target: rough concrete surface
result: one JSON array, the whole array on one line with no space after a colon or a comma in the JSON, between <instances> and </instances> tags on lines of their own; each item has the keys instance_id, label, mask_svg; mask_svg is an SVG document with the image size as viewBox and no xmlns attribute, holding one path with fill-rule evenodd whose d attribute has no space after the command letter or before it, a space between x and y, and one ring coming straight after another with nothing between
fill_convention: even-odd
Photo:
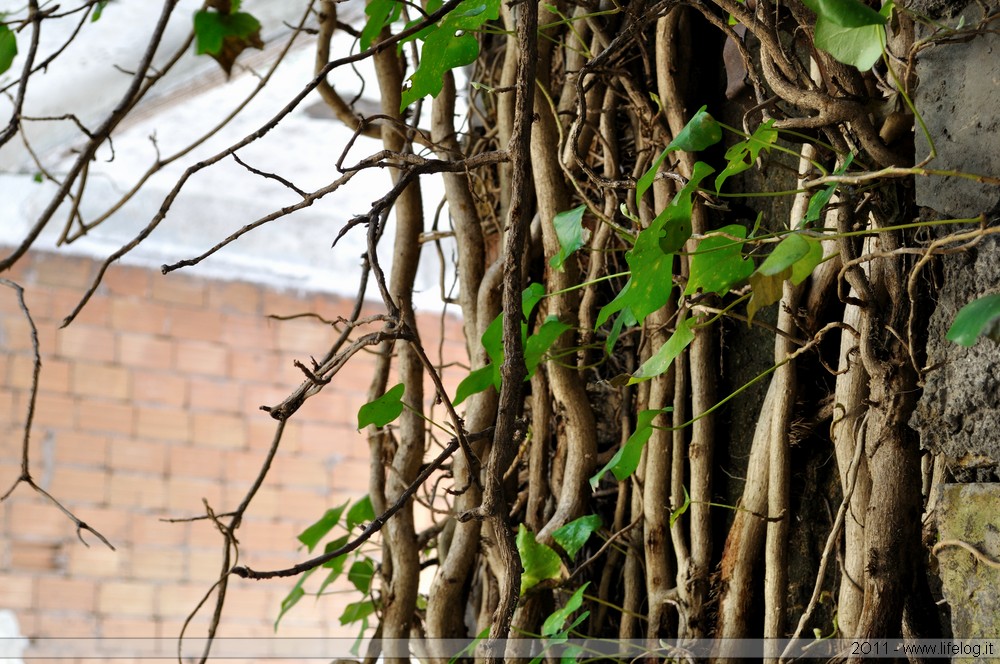
<instances>
[{"instance_id":1,"label":"rough concrete surface","mask_svg":"<svg viewBox=\"0 0 1000 664\"><path fill-rule=\"evenodd\" d=\"M996 638L1000 620L1000 570L984 561L1000 559L1000 484L944 484L937 517L941 546L937 554L942 591L951 608L953 633L956 639ZM973 547L983 556L983 560L956 542L962 542Z\"/></svg>"},{"instance_id":2,"label":"rough concrete surface","mask_svg":"<svg viewBox=\"0 0 1000 664\"><path fill-rule=\"evenodd\" d=\"M919 82L914 101L934 141L938 156L928 166L935 169L963 171L969 173L996 175L995 161L1000 149L1000 34L985 32L966 42L939 42L920 51L917 70ZM929 207L951 218L972 217L995 209L1000 203L1000 187L960 178L929 177L917 179L916 199L919 205ZM983 9L973 2L959 13L954 10L964 4L939 0L922 0L923 9L930 15L938 16L945 25L956 27L963 18L965 28L975 27L983 17ZM931 152L923 131L916 130L916 153L918 161ZM994 30L1000 27L1000 15L994 15L988 26ZM929 37L929 31L923 29L921 38Z\"/></svg>"}]
</instances>

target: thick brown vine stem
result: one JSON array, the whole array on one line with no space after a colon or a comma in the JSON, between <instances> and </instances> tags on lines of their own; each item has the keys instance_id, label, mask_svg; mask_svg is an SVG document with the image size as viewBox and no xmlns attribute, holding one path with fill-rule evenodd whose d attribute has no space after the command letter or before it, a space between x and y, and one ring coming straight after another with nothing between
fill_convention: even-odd
<instances>
[{"instance_id":1,"label":"thick brown vine stem","mask_svg":"<svg viewBox=\"0 0 1000 664\"><path fill-rule=\"evenodd\" d=\"M538 6L530 0L514 5L517 15L517 37L519 48L513 130L508 150L512 169L511 204L506 226L503 271L503 345L505 356L501 369L502 382L494 442L488 462L482 506L462 515L461 519L488 519L492 526L504 569L500 581L500 600L494 615L489 637L480 644L480 655L491 662L503 662L504 655L496 642L508 636L520 589L521 568L514 537L508 523L507 507L502 484L503 475L517 452L523 385L527 373L521 339L521 303L523 261L531 216L529 193L530 144L532 129L537 39Z\"/></svg>"}]
</instances>

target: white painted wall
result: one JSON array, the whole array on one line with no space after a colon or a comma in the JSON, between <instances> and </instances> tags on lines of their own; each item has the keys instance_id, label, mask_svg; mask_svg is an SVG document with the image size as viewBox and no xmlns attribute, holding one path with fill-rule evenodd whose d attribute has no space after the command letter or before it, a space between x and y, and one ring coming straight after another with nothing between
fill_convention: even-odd
<instances>
[{"instance_id":1,"label":"white painted wall","mask_svg":"<svg viewBox=\"0 0 1000 664\"><path fill-rule=\"evenodd\" d=\"M365 246L364 228L355 229L332 251L331 242L345 222L364 211L388 189L388 174L374 170L312 206L255 231L186 273L215 278L237 278L277 286L353 295L357 289L360 261ZM94 218L136 181L157 156L151 135L162 155L169 155L205 131L255 86L256 78L245 72L226 82L214 60L187 55L155 96L143 101L140 112L114 135L114 154L104 145L90 168L90 182L81 208L84 218ZM115 105L130 80L113 65L132 70L157 17L161 3L122 0L108 5L100 22L85 25L80 37L48 72L31 80L25 113L37 116L73 112L90 124ZM154 266L197 255L242 226L274 210L298 202L299 196L278 184L251 174L230 159L192 177L158 229L122 262ZM205 145L153 177L141 193L107 222L64 250L103 258L125 243L150 221L184 169L256 130L312 78L312 43L305 42L288 57L268 86L243 114ZM309 192L341 176L334 166L351 133L336 121L311 117L304 109L320 101L314 92L295 112L265 138L240 152L241 159L256 167L279 174ZM56 185L34 182L35 167L17 139L0 149L0 245L18 243L48 201ZM29 141L55 175L72 163L72 148L83 140L70 122L27 122ZM244 0L243 8L261 19L265 41L273 45L291 32L281 22L296 23L306 3L275 0ZM439 265L435 252L427 251L418 276L418 308L440 308ZM169 27L163 50L168 53L184 41L199 0L182 0ZM68 208L58 213L35 246L52 250L67 220ZM59 27L46 25L42 54L56 47L74 26L67 19ZM347 96L361 89L361 80L348 69L330 79ZM344 163L349 164L380 149L376 142L360 139ZM440 183L427 181L428 226L441 195ZM335 57L350 52L354 39L339 33L334 40ZM371 70L361 67L368 95L378 90ZM18 35L21 52L8 75L18 68L27 49L27 32ZM360 12L358 3L339 7L344 14ZM0 107L5 123L9 105Z\"/></svg>"}]
</instances>

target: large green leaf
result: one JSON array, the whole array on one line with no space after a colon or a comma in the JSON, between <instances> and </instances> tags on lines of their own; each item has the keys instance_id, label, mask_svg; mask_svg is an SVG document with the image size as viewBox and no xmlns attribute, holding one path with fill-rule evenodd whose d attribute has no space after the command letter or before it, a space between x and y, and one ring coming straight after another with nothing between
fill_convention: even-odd
<instances>
[{"instance_id":1,"label":"large green leaf","mask_svg":"<svg viewBox=\"0 0 1000 664\"><path fill-rule=\"evenodd\" d=\"M638 466L642 452L652 433L653 428L652 423L656 416L669 410L668 408L658 410L643 410L638 413L636 427L626 442L601 470L591 477L590 481L591 487L595 489L606 472L611 471L619 482L631 475Z\"/></svg>"},{"instance_id":2,"label":"large green leaf","mask_svg":"<svg viewBox=\"0 0 1000 664\"><path fill-rule=\"evenodd\" d=\"M390 389L382 396L362 406L358 413L358 430L362 429L368 425L373 424L378 427L383 427L400 416L404 408L401 398L405 390L405 385L401 383Z\"/></svg>"},{"instance_id":3,"label":"large green leaf","mask_svg":"<svg viewBox=\"0 0 1000 664\"><path fill-rule=\"evenodd\" d=\"M493 387L500 382L500 375L497 363L491 363L473 371L460 382L456 389L453 403L456 407L469 397Z\"/></svg>"},{"instance_id":4,"label":"large green leaf","mask_svg":"<svg viewBox=\"0 0 1000 664\"><path fill-rule=\"evenodd\" d=\"M403 3L396 0L370 0L365 7L365 13L368 18L362 30L359 41L360 48L365 51L370 47L383 28L399 18Z\"/></svg>"},{"instance_id":5,"label":"large green leaf","mask_svg":"<svg viewBox=\"0 0 1000 664\"><path fill-rule=\"evenodd\" d=\"M826 21L842 27L860 27L868 25L883 25L886 21L885 17L858 0L803 0L803 3L815 12L818 20Z\"/></svg>"},{"instance_id":6,"label":"large green leaf","mask_svg":"<svg viewBox=\"0 0 1000 664\"><path fill-rule=\"evenodd\" d=\"M296 604L305 596L304 583L318 568L313 568L303 573L299 578L296 584L287 596L281 602L279 613L274 624L274 630L277 631L280 621L284 614Z\"/></svg>"},{"instance_id":7,"label":"large green leaf","mask_svg":"<svg viewBox=\"0 0 1000 664\"><path fill-rule=\"evenodd\" d=\"M544 580L555 578L559 576L561 568L561 562L557 553L547 545L537 542L533 533L526 528L523 524L519 524L519 529L516 539L516 544L520 558L523 571L521 578L521 594Z\"/></svg>"},{"instance_id":8,"label":"large green leaf","mask_svg":"<svg viewBox=\"0 0 1000 664\"><path fill-rule=\"evenodd\" d=\"M340 617L339 621L341 625L345 625L365 619L374 612L375 608L373 601L369 599L348 604L344 611Z\"/></svg>"},{"instance_id":9,"label":"large green leaf","mask_svg":"<svg viewBox=\"0 0 1000 664\"><path fill-rule=\"evenodd\" d=\"M479 54L479 43L474 33L487 21L496 20L499 16L500 0L465 0L443 18L436 29L427 33L423 41L419 65L408 80L410 86L402 91L401 111L417 100L429 95L436 97L442 89L444 74L448 71L474 62Z\"/></svg>"},{"instance_id":10,"label":"large green leaf","mask_svg":"<svg viewBox=\"0 0 1000 664\"><path fill-rule=\"evenodd\" d=\"M803 0L817 15L814 39L816 46L828 52L841 62L852 65L863 71L869 70L880 59L885 43L885 24L892 9L892 2L886 3L881 12L877 12L858 0Z\"/></svg>"},{"instance_id":11,"label":"large green leaf","mask_svg":"<svg viewBox=\"0 0 1000 664\"><path fill-rule=\"evenodd\" d=\"M589 239L589 230L583 227L582 223L583 215L586 209L586 205L581 205L570 210L558 213L554 218L553 222L560 247L560 251L550 259L549 265L562 272L565 261Z\"/></svg>"},{"instance_id":12,"label":"large green leaf","mask_svg":"<svg viewBox=\"0 0 1000 664\"><path fill-rule=\"evenodd\" d=\"M628 384L635 384L663 374L668 370L672 363L694 339L694 334L692 330L693 319L687 318L680 322L671 336L659 349L642 364L629 380Z\"/></svg>"},{"instance_id":13,"label":"large green leaf","mask_svg":"<svg viewBox=\"0 0 1000 664\"><path fill-rule=\"evenodd\" d=\"M946 338L955 343L968 347L974 345L980 336L986 336L1000 344L1000 293L979 298L967 304L958 312L953 323L946 334Z\"/></svg>"},{"instance_id":14,"label":"large green leaf","mask_svg":"<svg viewBox=\"0 0 1000 664\"><path fill-rule=\"evenodd\" d=\"M687 286L684 295L690 295L698 292L724 294L734 286L745 280L754 270L753 262L742 255L742 243L721 235L710 235L699 242L696 252L691 255L690 272ZM718 229L718 233L745 239L747 231L743 225L734 224Z\"/></svg>"},{"instance_id":15,"label":"large green leaf","mask_svg":"<svg viewBox=\"0 0 1000 664\"><path fill-rule=\"evenodd\" d=\"M15 34L10 29L6 24L0 24L0 74L6 72L11 66L18 52Z\"/></svg>"},{"instance_id":16,"label":"large green leaf","mask_svg":"<svg viewBox=\"0 0 1000 664\"><path fill-rule=\"evenodd\" d=\"M760 309L780 300L783 290L782 285L785 280L791 280L793 284L798 285L808 277L816 266L822 261L823 255L821 243L814 238L795 232L785 237L765 260L749 278L752 294L747 306L748 316L751 321Z\"/></svg>"},{"instance_id":17,"label":"large green leaf","mask_svg":"<svg viewBox=\"0 0 1000 664\"><path fill-rule=\"evenodd\" d=\"M244 12L226 13L207 10L201 10L195 13L194 22L194 31L196 39L196 53L218 55L222 50L225 38L232 37L243 40L249 40L256 34L259 40L260 23L253 15Z\"/></svg>"},{"instance_id":18,"label":"large green leaf","mask_svg":"<svg viewBox=\"0 0 1000 664\"><path fill-rule=\"evenodd\" d=\"M359 591L363 594L369 594L372 579L374 575L375 567L374 562L369 558L365 558L354 562L348 573L348 579L355 587Z\"/></svg>"},{"instance_id":19,"label":"large green leaf","mask_svg":"<svg viewBox=\"0 0 1000 664\"><path fill-rule=\"evenodd\" d=\"M602 527L603 523L600 515L587 515L565 524L553 532L553 538L566 552L572 560L594 532Z\"/></svg>"},{"instance_id":20,"label":"large green leaf","mask_svg":"<svg viewBox=\"0 0 1000 664\"><path fill-rule=\"evenodd\" d=\"M347 530L353 530L355 525L356 526L366 522L375 520L375 509L372 505L372 499L366 495L362 498L359 498L357 502L351 505L351 509L347 510Z\"/></svg>"},{"instance_id":21,"label":"large green leaf","mask_svg":"<svg viewBox=\"0 0 1000 664\"><path fill-rule=\"evenodd\" d=\"M636 201L640 200L652 184L662 162L669 153L678 150L682 150L690 152L698 152L720 141L722 137L721 127L706 110L707 106L702 106L673 140L654 161L650 168L638 179L636 187Z\"/></svg>"},{"instance_id":22,"label":"large green leaf","mask_svg":"<svg viewBox=\"0 0 1000 664\"><path fill-rule=\"evenodd\" d=\"M327 510L321 518L298 535L298 540L307 547L308 551L312 551L317 544L336 526L349 503L349 501L338 507Z\"/></svg>"},{"instance_id":23,"label":"large green leaf","mask_svg":"<svg viewBox=\"0 0 1000 664\"><path fill-rule=\"evenodd\" d=\"M562 322L555 316L549 316L534 334L527 338L524 347L525 364L528 372L529 379L533 376L545 354L562 334L572 329L572 326Z\"/></svg>"}]
</instances>

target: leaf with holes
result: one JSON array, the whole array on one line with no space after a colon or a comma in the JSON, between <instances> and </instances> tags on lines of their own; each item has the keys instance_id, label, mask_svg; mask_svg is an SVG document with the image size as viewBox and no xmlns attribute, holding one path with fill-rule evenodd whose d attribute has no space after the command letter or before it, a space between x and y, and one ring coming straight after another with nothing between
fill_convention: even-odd
<instances>
[{"instance_id":1,"label":"leaf with holes","mask_svg":"<svg viewBox=\"0 0 1000 664\"><path fill-rule=\"evenodd\" d=\"M553 220L557 238L560 246L560 251L550 259L549 265L561 272L565 261L589 240L590 231L582 226L583 215L586 209L586 205L581 205L576 208L556 214Z\"/></svg>"},{"instance_id":2,"label":"leaf with holes","mask_svg":"<svg viewBox=\"0 0 1000 664\"><path fill-rule=\"evenodd\" d=\"M553 538L566 552L572 560L594 532L602 527L603 523L600 515L587 515L565 524L553 532Z\"/></svg>"},{"instance_id":3,"label":"leaf with holes","mask_svg":"<svg viewBox=\"0 0 1000 664\"><path fill-rule=\"evenodd\" d=\"M979 298L967 304L959 311L946 335L948 340L963 346L969 347L974 345L980 336L985 336L1000 344L1000 293Z\"/></svg>"},{"instance_id":4,"label":"leaf with holes","mask_svg":"<svg viewBox=\"0 0 1000 664\"><path fill-rule=\"evenodd\" d=\"M400 383L389 390L382 396L362 406L358 413L358 429L360 430L373 423L376 427L383 427L400 416L404 408L401 398L405 390L404 384Z\"/></svg>"},{"instance_id":5,"label":"leaf with holes","mask_svg":"<svg viewBox=\"0 0 1000 664\"><path fill-rule=\"evenodd\" d=\"M715 231L718 235L709 235L699 242L696 250L690 257L690 274L684 294L689 295L699 292L723 295L736 285L747 279L754 269L753 261L742 256L743 243L726 236L732 236L745 240L747 231L744 226L736 224L726 226Z\"/></svg>"},{"instance_id":6,"label":"leaf with holes","mask_svg":"<svg viewBox=\"0 0 1000 664\"><path fill-rule=\"evenodd\" d=\"M336 526L349 503L349 501L338 507L327 510L321 518L298 535L299 541L311 552L318 543Z\"/></svg>"},{"instance_id":7,"label":"leaf with holes","mask_svg":"<svg viewBox=\"0 0 1000 664\"><path fill-rule=\"evenodd\" d=\"M523 569L520 594L522 595L528 590L544 580L555 578L559 576L561 568L561 562L557 553L547 545L537 542L533 533L527 529L523 524L519 524L519 530L515 540Z\"/></svg>"}]
</instances>

